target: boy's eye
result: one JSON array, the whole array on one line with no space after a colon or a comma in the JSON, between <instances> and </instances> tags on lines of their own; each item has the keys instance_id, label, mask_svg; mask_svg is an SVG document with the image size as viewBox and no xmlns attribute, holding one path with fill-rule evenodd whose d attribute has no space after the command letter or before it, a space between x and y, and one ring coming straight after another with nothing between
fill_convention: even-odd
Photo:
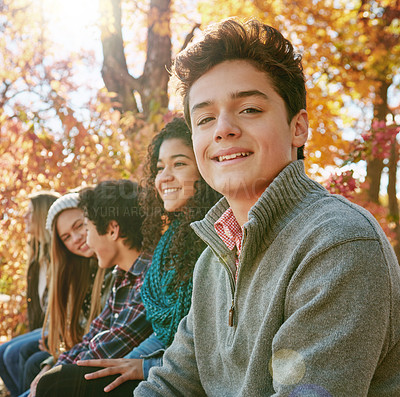
<instances>
[{"instance_id":1,"label":"boy's eye","mask_svg":"<svg viewBox=\"0 0 400 397\"><path fill-rule=\"evenodd\" d=\"M247 108L242 111L240 112L245 114L254 113L260 113L261 111L261 110L254 108Z\"/></svg>"},{"instance_id":2,"label":"boy's eye","mask_svg":"<svg viewBox=\"0 0 400 397\"><path fill-rule=\"evenodd\" d=\"M198 127L199 125L203 125L213 120L215 118L211 117L206 117L202 119L197 123Z\"/></svg>"},{"instance_id":3,"label":"boy's eye","mask_svg":"<svg viewBox=\"0 0 400 397\"><path fill-rule=\"evenodd\" d=\"M175 165L175 167L179 167L184 166L187 164L183 162L176 162Z\"/></svg>"}]
</instances>

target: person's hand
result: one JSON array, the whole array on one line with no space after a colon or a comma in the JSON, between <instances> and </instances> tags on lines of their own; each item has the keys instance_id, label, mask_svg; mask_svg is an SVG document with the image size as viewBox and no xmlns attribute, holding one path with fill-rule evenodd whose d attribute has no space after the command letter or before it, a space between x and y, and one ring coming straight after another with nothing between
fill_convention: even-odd
<instances>
[{"instance_id":1,"label":"person's hand","mask_svg":"<svg viewBox=\"0 0 400 397\"><path fill-rule=\"evenodd\" d=\"M42 338L40 339L39 340L39 345L38 343L39 350L43 351L47 351L46 345L45 344L45 340L44 342Z\"/></svg>"},{"instance_id":2,"label":"person's hand","mask_svg":"<svg viewBox=\"0 0 400 397\"><path fill-rule=\"evenodd\" d=\"M30 392L28 396L29 397L35 397L37 385L42 376L49 370L51 369L51 366L47 364L47 365L44 366L39 373L34 379L31 383L30 388Z\"/></svg>"},{"instance_id":3,"label":"person's hand","mask_svg":"<svg viewBox=\"0 0 400 397\"><path fill-rule=\"evenodd\" d=\"M76 362L80 366L85 366L104 367L106 368L85 375L85 379L90 380L117 374L122 374L103 389L105 392L109 392L128 380L143 380L144 378L142 366L142 359L129 359L121 358L119 359L101 359L81 360Z\"/></svg>"}]
</instances>

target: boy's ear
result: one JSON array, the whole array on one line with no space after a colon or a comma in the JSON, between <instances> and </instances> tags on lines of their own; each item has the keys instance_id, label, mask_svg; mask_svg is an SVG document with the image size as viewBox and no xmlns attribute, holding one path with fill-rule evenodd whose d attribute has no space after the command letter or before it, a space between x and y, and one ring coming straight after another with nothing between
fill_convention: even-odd
<instances>
[{"instance_id":1,"label":"boy's ear","mask_svg":"<svg viewBox=\"0 0 400 397\"><path fill-rule=\"evenodd\" d=\"M303 146L306 142L308 138L308 129L309 125L308 120L308 114L306 110L302 109L294 116L291 122L292 138L292 145L297 148Z\"/></svg>"},{"instance_id":2,"label":"boy's ear","mask_svg":"<svg viewBox=\"0 0 400 397\"><path fill-rule=\"evenodd\" d=\"M119 225L115 220L111 220L109 223L107 230L107 232L112 240L115 241L119 238Z\"/></svg>"}]
</instances>

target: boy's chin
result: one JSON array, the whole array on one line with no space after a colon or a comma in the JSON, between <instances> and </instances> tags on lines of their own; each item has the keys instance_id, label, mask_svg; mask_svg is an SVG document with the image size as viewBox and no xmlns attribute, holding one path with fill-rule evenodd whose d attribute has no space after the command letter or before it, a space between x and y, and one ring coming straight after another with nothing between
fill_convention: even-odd
<instances>
[{"instance_id":1,"label":"boy's chin","mask_svg":"<svg viewBox=\"0 0 400 397\"><path fill-rule=\"evenodd\" d=\"M238 199L244 196L249 195L249 189L245 183L241 183L233 178L233 180L229 179L217 181L215 179L212 184L210 183L211 187L218 192L228 198L229 197L234 199Z\"/></svg>"},{"instance_id":2,"label":"boy's chin","mask_svg":"<svg viewBox=\"0 0 400 397\"><path fill-rule=\"evenodd\" d=\"M105 269L110 268L114 266L114 264L112 264L99 260L98 262L98 266L103 269Z\"/></svg>"}]
</instances>

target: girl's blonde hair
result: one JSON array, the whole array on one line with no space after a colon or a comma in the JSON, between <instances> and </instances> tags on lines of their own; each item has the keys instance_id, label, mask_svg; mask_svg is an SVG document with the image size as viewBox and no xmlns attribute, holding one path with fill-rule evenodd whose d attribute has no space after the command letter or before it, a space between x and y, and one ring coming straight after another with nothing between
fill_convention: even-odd
<instances>
[{"instance_id":1,"label":"girl's blonde hair","mask_svg":"<svg viewBox=\"0 0 400 397\"><path fill-rule=\"evenodd\" d=\"M45 227L47 214L49 209L52 204L59 196L57 193L40 193L30 196L33 209L32 218L31 237L29 241L28 264L37 259L41 266L48 263L49 257L50 235Z\"/></svg>"},{"instance_id":2,"label":"girl's blonde hair","mask_svg":"<svg viewBox=\"0 0 400 397\"><path fill-rule=\"evenodd\" d=\"M56 226L58 217L62 211L56 215L52 224L51 265L51 272L52 276L49 291L49 302L45 317L45 325L48 325L48 349L55 359L61 354L64 349L68 350L81 341L85 331L85 326L90 324L100 311L100 294L104 276L104 269L98 269L97 260L93 258L87 258L76 255L70 252L65 246L58 234ZM91 280L93 272L96 272L96 277L92 289L90 314L85 325L82 316L82 309L85 298L90 291L91 285Z\"/></svg>"},{"instance_id":3,"label":"girl's blonde hair","mask_svg":"<svg viewBox=\"0 0 400 397\"><path fill-rule=\"evenodd\" d=\"M46 281L48 282L50 275L50 268L49 264L50 260L50 256L49 252L50 246L50 233L45 229L46 218L48 210L52 204L59 196L56 192L42 192L29 196L32 206L32 213L31 228L29 232L28 245L27 251L28 257L27 267L28 281L27 285L28 309L28 316L30 329L41 327L43 322L43 313L41 305L46 302L41 302L38 293L39 274L41 268L45 267L47 276Z\"/></svg>"}]
</instances>

